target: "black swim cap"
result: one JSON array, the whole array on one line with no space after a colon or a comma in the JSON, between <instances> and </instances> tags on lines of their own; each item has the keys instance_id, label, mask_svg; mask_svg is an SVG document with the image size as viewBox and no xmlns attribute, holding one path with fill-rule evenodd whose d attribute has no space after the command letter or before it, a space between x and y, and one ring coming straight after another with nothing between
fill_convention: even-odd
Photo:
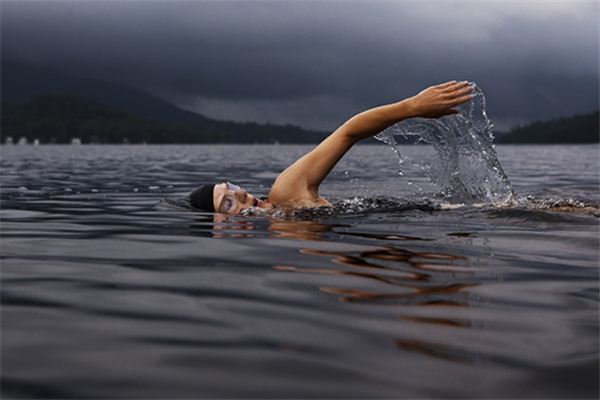
<instances>
[{"instance_id":1,"label":"black swim cap","mask_svg":"<svg viewBox=\"0 0 600 400\"><path fill-rule=\"evenodd\" d=\"M189 198L192 206L199 209L204 211L215 212L214 205L213 195L214 189L215 184L211 184L202 186L191 193Z\"/></svg>"}]
</instances>

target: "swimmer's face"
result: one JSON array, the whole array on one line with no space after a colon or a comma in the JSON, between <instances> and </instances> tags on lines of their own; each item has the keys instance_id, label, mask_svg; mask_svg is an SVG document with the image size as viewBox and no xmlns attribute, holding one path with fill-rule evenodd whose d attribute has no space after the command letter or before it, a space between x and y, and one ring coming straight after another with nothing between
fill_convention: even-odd
<instances>
[{"instance_id":1,"label":"swimmer's face","mask_svg":"<svg viewBox=\"0 0 600 400\"><path fill-rule=\"evenodd\" d=\"M213 197L214 207L216 212L225 214L234 215L239 214L244 209L253 207L264 208L271 208L272 206L266 202L258 199L241 188L228 182L225 182L214 186Z\"/></svg>"}]
</instances>

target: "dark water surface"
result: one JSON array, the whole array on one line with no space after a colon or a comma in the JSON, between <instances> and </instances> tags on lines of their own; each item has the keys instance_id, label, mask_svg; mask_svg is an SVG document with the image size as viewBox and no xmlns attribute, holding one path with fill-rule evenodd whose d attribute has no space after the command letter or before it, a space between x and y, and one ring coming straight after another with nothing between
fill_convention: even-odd
<instances>
[{"instance_id":1,"label":"dark water surface","mask_svg":"<svg viewBox=\"0 0 600 400\"><path fill-rule=\"evenodd\" d=\"M2 397L119 398L237 398L254 397L333 398L598 397L599 351L599 146L498 146L499 158L521 202L509 207L477 206L454 207L439 201L417 161L432 156L426 146L404 148L403 178L397 175L395 155L384 146L360 146L352 150L322 186L321 194L339 205L334 212L300 214L293 217L255 215L225 219L176 207L178 200L203 181L227 179L263 196L278 173L310 147L302 146L1 146L1 269Z\"/></svg>"}]
</instances>

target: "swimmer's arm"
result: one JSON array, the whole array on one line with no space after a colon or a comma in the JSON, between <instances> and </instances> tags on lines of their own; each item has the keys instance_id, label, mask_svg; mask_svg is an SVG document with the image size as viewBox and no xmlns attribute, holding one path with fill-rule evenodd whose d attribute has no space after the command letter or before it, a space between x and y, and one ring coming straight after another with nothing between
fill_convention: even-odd
<instances>
[{"instance_id":1,"label":"swimmer's arm","mask_svg":"<svg viewBox=\"0 0 600 400\"><path fill-rule=\"evenodd\" d=\"M355 143L378 133L390 126L405 119L416 117L424 117L435 118L456 113L456 106L472 99L470 93L472 89L468 82L457 82L453 81L427 88L415 96L398 102L370 109L354 116L348 120L314 149L302 157L280 174L276 180L269 196L270 201L277 203L290 198L307 197L318 199L318 187L342 157Z\"/></svg>"},{"instance_id":2,"label":"swimmer's arm","mask_svg":"<svg viewBox=\"0 0 600 400\"><path fill-rule=\"evenodd\" d=\"M285 170L277 178L269 195L269 202L274 203L283 203L290 200L308 199L315 201L319 199L318 188L333 168L351 147L360 140L378 133L382 130L396 122L412 116L412 107L404 101L388 105L377 107L358 114L347 121L310 152L306 154Z\"/></svg>"},{"instance_id":3,"label":"swimmer's arm","mask_svg":"<svg viewBox=\"0 0 600 400\"><path fill-rule=\"evenodd\" d=\"M437 118L457 113L455 107L472 99L472 86L467 82L450 81L440 85L432 86L409 98L395 103L374 108L361 113L353 117L341 126L338 130L355 142L377 134L392 125L405 119L418 117L431 118Z\"/></svg>"}]
</instances>

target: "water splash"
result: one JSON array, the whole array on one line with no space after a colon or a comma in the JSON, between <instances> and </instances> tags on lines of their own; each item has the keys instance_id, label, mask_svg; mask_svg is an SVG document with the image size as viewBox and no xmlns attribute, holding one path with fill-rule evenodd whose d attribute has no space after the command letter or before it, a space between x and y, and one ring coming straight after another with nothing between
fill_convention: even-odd
<instances>
[{"instance_id":1,"label":"water splash","mask_svg":"<svg viewBox=\"0 0 600 400\"><path fill-rule=\"evenodd\" d=\"M397 135L405 139L416 136L418 140L431 145L435 151L437 156L427 171L428 177L439 187L444 198L449 201L463 203L492 202L511 202L514 198L512 187L498 160L493 143L493 125L487 116L485 96L480 88L472 82L474 99L458 107L457 114L436 119L416 118L402 121L377 134L375 138L389 145L398 156L400 165L405 161L399 151Z\"/></svg>"}]
</instances>

